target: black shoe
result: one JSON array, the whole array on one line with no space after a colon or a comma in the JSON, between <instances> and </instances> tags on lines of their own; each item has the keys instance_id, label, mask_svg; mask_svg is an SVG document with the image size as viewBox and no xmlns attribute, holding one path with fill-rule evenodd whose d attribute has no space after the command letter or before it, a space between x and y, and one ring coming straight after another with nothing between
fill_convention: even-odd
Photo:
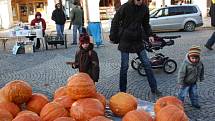
<instances>
[{"instance_id":1,"label":"black shoe","mask_svg":"<svg viewBox=\"0 0 215 121\"><path fill-rule=\"evenodd\" d=\"M153 95L154 94L158 96L162 96L162 92L158 91L160 90L154 90L156 91L151 91Z\"/></svg>"},{"instance_id":2,"label":"black shoe","mask_svg":"<svg viewBox=\"0 0 215 121\"><path fill-rule=\"evenodd\" d=\"M192 105L192 107L199 109L202 107L199 105Z\"/></svg>"},{"instance_id":3,"label":"black shoe","mask_svg":"<svg viewBox=\"0 0 215 121\"><path fill-rule=\"evenodd\" d=\"M77 43L71 43L71 45L77 45Z\"/></svg>"},{"instance_id":4,"label":"black shoe","mask_svg":"<svg viewBox=\"0 0 215 121\"><path fill-rule=\"evenodd\" d=\"M213 48L209 47L211 46L205 45L204 46L209 50L213 50Z\"/></svg>"}]
</instances>

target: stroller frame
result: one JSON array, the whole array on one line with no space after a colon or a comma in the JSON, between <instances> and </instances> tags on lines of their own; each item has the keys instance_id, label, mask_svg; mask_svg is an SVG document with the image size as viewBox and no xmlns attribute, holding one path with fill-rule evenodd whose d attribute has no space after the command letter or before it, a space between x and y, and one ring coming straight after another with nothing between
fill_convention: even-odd
<instances>
[{"instance_id":1,"label":"stroller frame","mask_svg":"<svg viewBox=\"0 0 215 121\"><path fill-rule=\"evenodd\" d=\"M152 69L163 69L163 70L165 73L170 74L176 71L177 67L177 62L172 59L171 59L167 56L166 56L161 53L157 53L154 51L162 49L165 46L169 46L174 45L174 39L182 37L180 35L178 36L167 36L161 37L154 35L155 42L153 43L145 42L145 49L149 52L151 52L155 55L150 58L149 59ZM131 65L134 70L137 70L140 75L145 76L146 76L145 70L143 65L140 60L139 57L135 57L137 58L133 58L131 62ZM166 39L170 41L165 41Z\"/></svg>"}]
</instances>

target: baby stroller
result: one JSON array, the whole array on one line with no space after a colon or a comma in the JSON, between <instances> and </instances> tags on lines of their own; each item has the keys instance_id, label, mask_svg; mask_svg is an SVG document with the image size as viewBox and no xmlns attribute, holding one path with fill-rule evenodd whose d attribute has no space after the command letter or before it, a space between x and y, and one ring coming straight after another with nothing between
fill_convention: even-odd
<instances>
[{"instance_id":1,"label":"baby stroller","mask_svg":"<svg viewBox=\"0 0 215 121\"><path fill-rule=\"evenodd\" d=\"M169 46L174 45L174 39L182 37L180 35L178 36L167 36L161 37L154 35L154 39L155 41L153 43L145 42L145 47L148 52L150 52L154 53L154 56L150 57L152 58L149 58L151 65L152 69L163 69L164 72L168 74L170 74L176 71L177 67L177 63L172 59L171 59L167 56L166 56L161 53L157 53L154 51L162 49L165 46ZM132 68L138 71L139 74L143 76L147 76L146 75L143 64L141 62L139 58L140 57L137 57L132 59L131 64ZM167 39L169 41L164 41Z\"/></svg>"}]
</instances>

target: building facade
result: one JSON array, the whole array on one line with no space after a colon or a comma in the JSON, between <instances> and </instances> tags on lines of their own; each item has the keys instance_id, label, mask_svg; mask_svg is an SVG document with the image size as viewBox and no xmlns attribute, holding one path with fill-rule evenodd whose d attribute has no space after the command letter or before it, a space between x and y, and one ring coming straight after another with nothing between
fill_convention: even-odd
<instances>
[{"instance_id":1,"label":"building facade","mask_svg":"<svg viewBox=\"0 0 215 121\"><path fill-rule=\"evenodd\" d=\"M73 6L73 4L74 0L0 0L0 9L1 7L0 16L0 28L8 28L19 22L28 22L32 20L33 19L36 12L41 12L43 17L47 22L52 23L51 18L52 11L55 9L55 4L61 2L64 6L68 19L69 17L69 13ZM92 22L98 22L102 20L107 20L114 16L115 10L119 8L121 4L123 4L129 0L79 0L84 10L84 13L85 23ZM178 4L181 1L183 1L183 3L190 4L197 4L200 8L204 18L207 14L207 10L210 5L210 0L144 0L145 3L149 5L149 7L152 6L156 8L166 5Z\"/></svg>"}]
</instances>

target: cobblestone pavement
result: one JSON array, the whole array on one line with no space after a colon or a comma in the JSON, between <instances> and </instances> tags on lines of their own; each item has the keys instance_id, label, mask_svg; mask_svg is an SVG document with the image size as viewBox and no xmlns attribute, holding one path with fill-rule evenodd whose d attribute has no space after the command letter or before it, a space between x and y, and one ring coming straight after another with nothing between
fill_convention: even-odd
<instances>
[{"instance_id":1,"label":"cobblestone pavement","mask_svg":"<svg viewBox=\"0 0 215 121\"><path fill-rule=\"evenodd\" d=\"M16 79L20 79L25 80L31 84L35 92L40 92L46 94L51 98L54 91L59 87L65 85L68 77L77 72L64 63L67 61L74 59L75 50L77 49L76 45L71 47L70 45L68 49L64 49L63 46L58 49L51 49L46 51L42 51L36 52L32 54L25 54L13 55L8 51L3 51L1 45L0 52L0 88L6 83L12 80ZM181 32L161 33L157 34L161 36L172 35L183 35L180 39L175 39L175 45L166 47L159 51L175 60L179 67L189 47L194 44L197 45L201 45L203 54L202 57L203 62L205 65L205 81L199 84L199 95L201 110L194 109L190 105L190 101L186 99L185 110L188 116L194 121L215 121L214 116L215 118L215 82L214 84L215 76L215 66L214 62L215 58L215 51L210 51L206 50L203 46L208 38L212 34L213 30L201 30L201 29L194 32ZM100 61L101 70L100 81L96 84L97 90L103 94L108 98L119 91L118 86L119 73L120 65L120 54L118 50L116 45L113 45L105 41L105 47L95 48L98 53ZM130 67L128 71L128 92L137 97L144 100L155 102L157 98L151 95L146 77L140 76L135 70ZM163 92L163 95L175 95L177 92L176 84L177 70L175 73L167 75L161 70L154 70L155 76L156 76L159 89ZM136 54L131 54L130 58L136 57ZM151 53L148 54L151 56ZM103 35L107 36L106 34Z\"/></svg>"}]
</instances>

